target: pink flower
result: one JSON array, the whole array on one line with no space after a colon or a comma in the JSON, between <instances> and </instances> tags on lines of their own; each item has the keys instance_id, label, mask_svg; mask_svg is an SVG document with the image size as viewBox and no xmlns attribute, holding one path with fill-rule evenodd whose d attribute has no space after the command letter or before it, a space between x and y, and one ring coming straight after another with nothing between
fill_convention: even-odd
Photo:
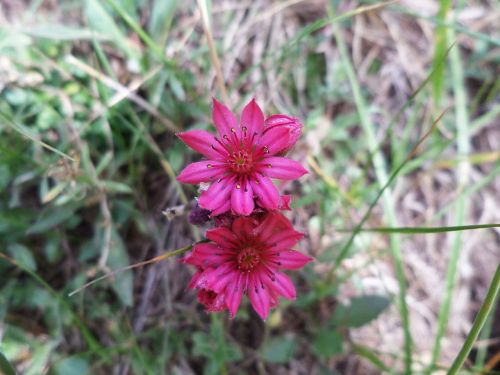
<instances>
[{"instance_id":1,"label":"pink flower","mask_svg":"<svg viewBox=\"0 0 500 375\"><path fill-rule=\"evenodd\" d=\"M282 115L278 118L271 119L266 128L263 113L253 99L244 109L239 123L229 109L214 99L212 117L218 133L218 137L206 131L194 130L177 134L188 146L204 155L207 159L188 165L177 178L180 182L195 184L203 182L211 182L210 187L200 195L199 202L201 207L212 211L212 217L230 211L238 215L249 216L253 211L255 206L254 197L259 206L269 210L277 210L279 205L279 194L271 179L291 180L299 178L307 172L300 163L278 155L291 147L297 141L296 132L290 130L289 122L284 121L287 116Z\"/></svg>"},{"instance_id":2,"label":"pink flower","mask_svg":"<svg viewBox=\"0 0 500 375\"><path fill-rule=\"evenodd\" d=\"M269 310L277 305L279 296L289 299L295 299L296 291L289 277L280 270L299 269L313 259L291 249L304 235L294 230L289 220L278 212L267 212L260 219L252 217L241 217L233 221L231 228L219 227L207 231L206 236L212 243L198 243L182 262L197 266L197 270L188 287L199 290L198 300L205 305L208 311L221 311L228 307L231 317L234 317L239 307L243 294L247 294L253 307L262 319L266 319Z\"/></svg>"}]
</instances>

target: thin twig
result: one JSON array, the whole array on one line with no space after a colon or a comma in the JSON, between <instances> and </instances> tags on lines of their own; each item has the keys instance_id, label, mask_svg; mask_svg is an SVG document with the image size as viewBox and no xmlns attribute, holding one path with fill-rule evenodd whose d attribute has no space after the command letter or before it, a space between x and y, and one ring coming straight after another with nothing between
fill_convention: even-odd
<instances>
[{"instance_id":1,"label":"thin twig","mask_svg":"<svg viewBox=\"0 0 500 375\"><path fill-rule=\"evenodd\" d=\"M68 296L70 297L80 292L90 286L98 282L108 278L112 277L121 272L133 269L153 263L155 263L169 258L178 255L182 254L190 250L194 245L189 245L178 249L167 252L161 255L155 257L151 259L120 268L113 271L109 272L102 276L87 283L75 290L69 293Z\"/></svg>"},{"instance_id":2,"label":"thin twig","mask_svg":"<svg viewBox=\"0 0 500 375\"><path fill-rule=\"evenodd\" d=\"M216 73L217 84L221 93L222 98L226 105L229 105L229 97L226 88L225 83L222 72L220 61L218 57L216 49L209 22L208 11L207 7L206 0L197 0L199 11L200 9L202 23L205 35L207 39L208 45L210 52L210 57L214 66Z\"/></svg>"}]
</instances>

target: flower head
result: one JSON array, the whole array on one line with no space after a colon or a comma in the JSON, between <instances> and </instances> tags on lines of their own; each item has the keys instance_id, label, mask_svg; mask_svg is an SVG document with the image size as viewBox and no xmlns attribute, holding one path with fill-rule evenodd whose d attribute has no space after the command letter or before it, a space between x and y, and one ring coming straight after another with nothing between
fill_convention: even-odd
<instances>
[{"instance_id":1,"label":"flower head","mask_svg":"<svg viewBox=\"0 0 500 375\"><path fill-rule=\"evenodd\" d=\"M277 210L280 202L279 194L271 179L292 180L298 178L307 172L300 163L278 155L291 148L297 139L297 126L289 124L300 124L297 120L283 115L271 116L266 126L264 116L254 99L244 107L239 123L229 109L214 99L212 118L217 129L218 137L204 130L194 130L177 134L188 146L204 155L207 159L188 165L180 174L177 179L182 182L195 184L203 182L211 182L209 188L200 195L199 202L200 206L211 211L214 216L230 211L238 215L248 216L253 212L255 205L254 199L263 208L270 210Z\"/></svg>"},{"instance_id":2,"label":"flower head","mask_svg":"<svg viewBox=\"0 0 500 375\"><path fill-rule=\"evenodd\" d=\"M289 220L278 212L268 212L259 218L251 217L241 217L234 220L231 227L219 227L207 231L206 236L211 243L198 243L188 255L183 259L184 263L196 266L197 270L188 287L199 290L198 300L206 306L208 311L220 311L228 308L233 318L239 307L243 294L247 294L253 307L262 319L266 318L270 309L278 304L280 296L293 300L297 294L289 277L280 270L299 269L313 259L291 249L304 235L294 230Z\"/></svg>"}]
</instances>

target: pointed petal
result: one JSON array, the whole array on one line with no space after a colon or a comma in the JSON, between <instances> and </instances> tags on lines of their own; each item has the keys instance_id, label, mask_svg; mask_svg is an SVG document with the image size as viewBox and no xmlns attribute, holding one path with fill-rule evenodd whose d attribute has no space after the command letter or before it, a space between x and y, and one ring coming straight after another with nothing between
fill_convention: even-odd
<instances>
[{"instance_id":1,"label":"pointed petal","mask_svg":"<svg viewBox=\"0 0 500 375\"><path fill-rule=\"evenodd\" d=\"M226 154L227 156L227 151L221 147L219 145L215 139L214 135L206 131L202 130L194 130L175 134L185 143L185 144L194 150L200 153L209 159L218 160L224 160Z\"/></svg>"},{"instance_id":2,"label":"pointed petal","mask_svg":"<svg viewBox=\"0 0 500 375\"><path fill-rule=\"evenodd\" d=\"M258 171L270 177L285 180L291 180L296 179L309 172L301 165L301 164L297 162L284 157L268 157L263 159L258 164L257 162Z\"/></svg>"},{"instance_id":3,"label":"pointed petal","mask_svg":"<svg viewBox=\"0 0 500 375\"><path fill-rule=\"evenodd\" d=\"M226 169L226 165L218 161L210 160L202 160L204 161L195 162L190 164L183 169L177 178L178 181L185 183L195 184L203 182L208 182L223 174Z\"/></svg>"},{"instance_id":4,"label":"pointed petal","mask_svg":"<svg viewBox=\"0 0 500 375\"><path fill-rule=\"evenodd\" d=\"M205 278L205 283L204 287L216 291L214 292L219 292L223 289L230 278L235 274L232 263L226 262L214 269L212 268L206 269L210 272L204 271L208 274ZM214 287L217 286L217 288Z\"/></svg>"},{"instance_id":5,"label":"pointed petal","mask_svg":"<svg viewBox=\"0 0 500 375\"><path fill-rule=\"evenodd\" d=\"M213 107L212 118L217 130L221 137L225 135L229 137L233 133L232 128L235 132L238 127L238 123L236 118L232 112L224 105L213 98Z\"/></svg>"},{"instance_id":6,"label":"pointed petal","mask_svg":"<svg viewBox=\"0 0 500 375\"><path fill-rule=\"evenodd\" d=\"M275 233L266 240L267 244L271 246L273 251L278 251L287 250L294 246L304 237L303 233L293 230L283 230Z\"/></svg>"},{"instance_id":7,"label":"pointed petal","mask_svg":"<svg viewBox=\"0 0 500 375\"><path fill-rule=\"evenodd\" d=\"M202 193L198 201L201 208L207 209L212 211L222 206L226 201L230 201L230 195L234 189L235 183L234 185L235 178L232 176L225 176L216 181L213 182L209 188Z\"/></svg>"},{"instance_id":8,"label":"pointed petal","mask_svg":"<svg viewBox=\"0 0 500 375\"><path fill-rule=\"evenodd\" d=\"M259 205L264 208L271 210L275 210L278 208L279 200L279 194L277 189L269 178L261 175L260 173L255 173L252 180L250 182L254 193L258 200Z\"/></svg>"},{"instance_id":9,"label":"pointed petal","mask_svg":"<svg viewBox=\"0 0 500 375\"><path fill-rule=\"evenodd\" d=\"M284 148L283 152L285 152L292 148L300 137L301 135L303 126L300 121L296 118L280 114L270 116L266 119L264 124L265 132L271 129L279 127L287 128L289 132L288 141L288 145Z\"/></svg>"},{"instance_id":10,"label":"pointed petal","mask_svg":"<svg viewBox=\"0 0 500 375\"><path fill-rule=\"evenodd\" d=\"M271 263L276 267L283 269L287 269L292 270L299 269L303 267L308 263L314 260L314 259L299 252L294 250L283 250L272 256L268 258Z\"/></svg>"},{"instance_id":11,"label":"pointed petal","mask_svg":"<svg viewBox=\"0 0 500 375\"><path fill-rule=\"evenodd\" d=\"M292 209L290 203L291 205L291 199L292 201L291 195L281 195L280 198L278 206L278 209L281 210L291 211Z\"/></svg>"},{"instance_id":12,"label":"pointed petal","mask_svg":"<svg viewBox=\"0 0 500 375\"><path fill-rule=\"evenodd\" d=\"M247 217L239 217L239 218L233 221L231 228L232 232L240 239L243 235L244 236L248 234L252 234L258 223L255 219Z\"/></svg>"},{"instance_id":13,"label":"pointed petal","mask_svg":"<svg viewBox=\"0 0 500 375\"><path fill-rule=\"evenodd\" d=\"M223 203L222 205L215 209L211 211L211 213L210 217L214 217L229 212L231 209L231 202L229 198L228 200Z\"/></svg>"},{"instance_id":14,"label":"pointed petal","mask_svg":"<svg viewBox=\"0 0 500 375\"><path fill-rule=\"evenodd\" d=\"M232 231L227 228L223 227L219 227L211 229L206 232L206 238L216 243L222 247L231 249L238 247L238 239Z\"/></svg>"},{"instance_id":15,"label":"pointed petal","mask_svg":"<svg viewBox=\"0 0 500 375\"><path fill-rule=\"evenodd\" d=\"M239 182L237 182L232 190L231 197L231 204L232 210L235 214L239 215L248 216L253 212L254 206L253 191L251 186L245 178L241 178Z\"/></svg>"},{"instance_id":16,"label":"pointed petal","mask_svg":"<svg viewBox=\"0 0 500 375\"><path fill-rule=\"evenodd\" d=\"M260 108L253 98L245 107L242 112L241 121L242 132L250 136L256 133L261 134L263 130L264 120L264 116Z\"/></svg>"},{"instance_id":17,"label":"pointed petal","mask_svg":"<svg viewBox=\"0 0 500 375\"><path fill-rule=\"evenodd\" d=\"M243 280L245 276L240 273L237 278L235 283L233 283L227 286L225 294L226 294L226 303L229 309L231 318L235 318L234 317L240 305L244 290Z\"/></svg>"},{"instance_id":18,"label":"pointed petal","mask_svg":"<svg viewBox=\"0 0 500 375\"><path fill-rule=\"evenodd\" d=\"M280 295L287 299L291 300L296 298L296 291L294 286L292 282L288 276L283 273L279 272L274 272L271 274L260 277L268 287L275 292Z\"/></svg>"},{"instance_id":19,"label":"pointed petal","mask_svg":"<svg viewBox=\"0 0 500 375\"><path fill-rule=\"evenodd\" d=\"M194 246L193 252L193 258L196 258L196 265L200 266L204 268L209 267L217 267L231 255L226 253L216 245L211 243L201 243Z\"/></svg>"},{"instance_id":20,"label":"pointed petal","mask_svg":"<svg viewBox=\"0 0 500 375\"><path fill-rule=\"evenodd\" d=\"M269 155L274 155L281 151L285 150L286 148L290 147L290 134L289 129L282 127L275 127L265 131L260 140L259 145L266 148L268 151Z\"/></svg>"},{"instance_id":21,"label":"pointed petal","mask_svg":"<svg viewBox=\"0 0 500 375\"><path fill-rule=\"evenodd\" d=\"M253 307L260 317L264 320L266 319L269 312L270 306L270 296L267 289L256 274L253 274L250 278L248 288L248 295L250 300Z\"/></svg>"},{"instance_id":22,"label":"pointed petal","mask_svg":"<svg viewBox=\"0 0 500 375\"><path fill-rule=\"evenodd\" d=\"M219 275L217 278L211 279L211 280L208 285L209 285L212 290L218 293L225 291L227 287L234 284L238 275L238 271L237 273L234 269L231 269L231 270Z\"/></svg>"},{"instance_id":23,"label":"pointed petal","mask_svg":"<svg viewBox=\"0 0 500 375\"><path fill-rule=\"evenodd\" d=\"M265 215L264 219L254 231L259 234L259 240L263 242L268 242L268 239L274 234L280 231L287 230L293 230L293 226L291 222L283 215L277 212L270 212Z\"/></svg>"}]
</instances>

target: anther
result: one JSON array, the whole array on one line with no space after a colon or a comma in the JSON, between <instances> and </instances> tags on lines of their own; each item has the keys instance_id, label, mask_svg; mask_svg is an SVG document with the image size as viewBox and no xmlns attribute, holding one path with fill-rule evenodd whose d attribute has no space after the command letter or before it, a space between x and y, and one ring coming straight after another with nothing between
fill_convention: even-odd
<instances>
[{"instance_id":1,"label":"anther","mask_svg":"<svg viewBox=\"0 0 500 375\"><path fill-rule=\"evenodd\" d=\"M267 164L267 167L270 168L272 167L272 164Z\"/></svg>"},{"instance_id":2,"label":"anther","mask_svg":"<svg viewBox=\"0 0 500 375\"><path fill-rule=\"evenodd\" d=\"M236 189L240 189L241 187L241 185L240 184L236 184Z\"/></svg>"},{"instance_id":3,"label":"anther","mask_svg":"<svg viewBox=\"0 0 500 375\"><path fill-rule=\"evenodd\" d=\"M207 168L209 168L209 169L213 167L213 165L211 164L207 164Z\"/></svg>"}]
</instances>

